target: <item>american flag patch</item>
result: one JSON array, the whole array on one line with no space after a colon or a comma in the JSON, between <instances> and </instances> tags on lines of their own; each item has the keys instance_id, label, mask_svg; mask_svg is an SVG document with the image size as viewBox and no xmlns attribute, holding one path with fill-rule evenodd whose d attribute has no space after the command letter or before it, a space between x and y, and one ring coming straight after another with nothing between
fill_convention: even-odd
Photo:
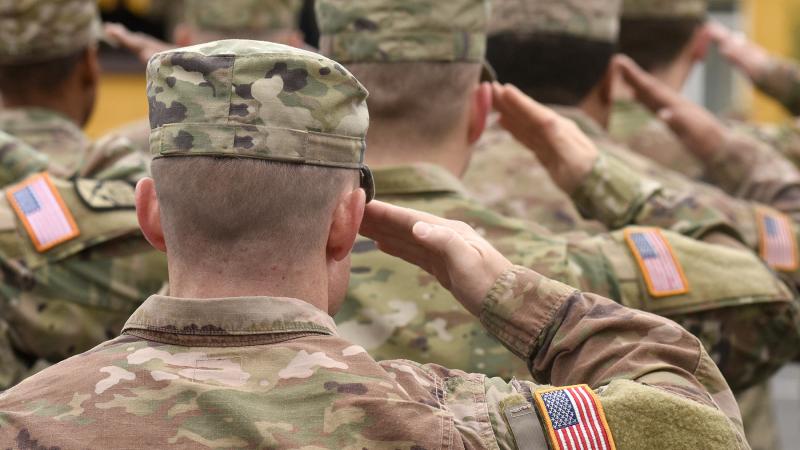
<instances>
[{"instance_id":1,"label":"american flag patch","mask_svg":"<svg viewBox=\"0 0 800 450\"><path fill-rule=\"evenodd\" d=\"M758 213L760 242L760 253L762 258L771 268L781 271L793 271L798 269L797 244L792 225L788 217L783 214L777 212L764 209L759 209Z\"/></svg>"},{"instance_id":2,"label":"american flag patch","mask_svg":"<svg viewBox=\"0 0 800 450\"><path fill-rule=\"evenodd\" d=\"M658 229L625 230L626 240L638 263L646 281L649 293L654 297L665 297L689 293L689 285L682 268L675 255L670 244Z\"/></svg>"},{"instance_id":3,"label":"american flag patch","mask_svg":"<svg viewBox=\"0 0 800 450\"><path fill-rule=\"evenodd\" d=\"M66 206L61 196L46 173L42 173L31 177L7 190L7 197L13 209L25 228L37 251L42 253L81 234L70 211Z\"/></svg>"},{"instance_id":4,"label":"american flag patch","mask_svg":"<svg viewBox=\"0 0 800 450\"><path fill-rule=\"evenodd\" d=\"M535 399L536 407L544 424L547 437L553 450L615 450L616 448L601 405L594 392L586 385L578 385L544 390L535 392Z\"/></svg>"}]
</instances>

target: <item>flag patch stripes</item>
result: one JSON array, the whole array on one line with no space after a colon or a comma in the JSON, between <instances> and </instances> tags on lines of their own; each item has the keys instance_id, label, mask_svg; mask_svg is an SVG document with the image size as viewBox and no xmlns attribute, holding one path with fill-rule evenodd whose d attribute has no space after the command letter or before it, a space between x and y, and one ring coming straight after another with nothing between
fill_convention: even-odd
<instances>
[{"instance_id":1,"label":"flag patch stripes","mask_svg":"<svg viewBox=\"0 0 800 450\"><path fill-rule=\"evenodd\" d=\"M682 267L678 261L671 246L659 229L625 230L625 237L629 247L633 253L644 276L650 295L658 298L685 294L689 292L689 285Z\"/></svg>"},{"instance_id":2,"label":"flag patch stripes","mask_svg":"<svg viewBox=\"0 0 800 450\"><path fill-rule=\"evenodd\" d=\"M46 173L42 173L31 177L7 190L7 198L17 216L22 223L37 251L42 253L81 234L70 211L65 204L60 194Z\"/></svg>"},{"instance_id":3,"label":"flag patch stripes","mask_svg":"<svg viewBox=\"0 0 800 450\"><path fill-rule=\"evenodd\" d=\"M615 444L601 404L592 389L586 385L577 385L543 390L535 392L535 405L545 427L545 433L553 450L616 450Z\"/></svg>"},{"instance_id":4,"label":"flag patch stripes","mask_svg":"<svg viewBox=\"0 0 800 450\"><path fill-rule=\"evenodd\" d=\"M758 214L760 245L760 254L762 258L771 268L781 271L792 271L797 270L799 265L796 239L791 222L787 216L777 212L759 208Z\"/></svg>"}]
</instances>

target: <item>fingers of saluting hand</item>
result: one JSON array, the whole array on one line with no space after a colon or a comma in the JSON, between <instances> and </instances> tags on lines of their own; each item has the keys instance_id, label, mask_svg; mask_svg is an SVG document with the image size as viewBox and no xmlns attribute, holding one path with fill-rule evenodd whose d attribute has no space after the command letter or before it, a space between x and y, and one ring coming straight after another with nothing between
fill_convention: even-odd
<instances>
[{"instance_id":1,"label":"fingers of saluting hand","mask_svg":"<svg viewBox=\"0 0 800 450\"><path fill-rule=\"evenodd\" d=\"M637 98L655 113L666 108L672 108L680 104L682 100L679 94L678 94L642 69L630 58L624 55L619 55L615 57L615 63L620 69L623 77L630 87L634 89Z\"/></svg>"}]
</instances>

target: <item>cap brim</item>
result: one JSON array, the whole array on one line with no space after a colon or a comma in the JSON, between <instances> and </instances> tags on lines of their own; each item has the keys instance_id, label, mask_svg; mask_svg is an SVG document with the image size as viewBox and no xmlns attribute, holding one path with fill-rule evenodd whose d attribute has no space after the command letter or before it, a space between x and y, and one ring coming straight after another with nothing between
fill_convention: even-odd
<instances>
[{"instance_id":1,"label":"cap brim","mask_svg":"<svg viewBox=\"0 0 800 450\"><path fill-rule=\"evenodd\" d=\"M374 179L372 172L365 163L360 170L360 184L361 188L365 190L366 194L366 203L371 202L375 197L376 193Z\"/></svg>"}]
</instances>

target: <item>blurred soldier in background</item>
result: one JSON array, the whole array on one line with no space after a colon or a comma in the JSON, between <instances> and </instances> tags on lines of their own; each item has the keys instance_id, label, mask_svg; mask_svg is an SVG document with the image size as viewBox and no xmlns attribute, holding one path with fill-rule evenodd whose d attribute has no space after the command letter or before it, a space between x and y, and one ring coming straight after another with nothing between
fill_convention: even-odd
<instances>
[{"instance_id":1,"label":"blurred soldier in background","mask_svg":"<svg viewBox=\"0 0 800 450\"><path fill-rule=\"evenodd\" d=\"M3 108L0 112L0 129L24 141L49 158L51 172L60 178L77 175L101 178L139 177L145 169L144 162L134 154L128 140L112 135L93 144L81 131L91 115L95 102L100 75L98 56L98 40L102 32L96 2L91 0L62 0L28 1L4 0L0 3L0 93L3 99Z\"/></svg>"},{"instance_id":2,"label":"blurred soldier in background","mask_svg":"<svg viewBox=\"0 0 800 450\"><path fill-rule=\"evenodd\" d=\"M365 212L365 191L373 190L363 162L368 119L365 88L338 63L299 49L255 41L222 41L158 54L148 66L148 94L153 127L154 179L142 179L137 189L137 211L147 239L168 255L172 297L154 295L129 319L122 336L38 374L0 395L0 438L24 448L142 447L165 448L197 446L263 448L419 448L532 449L565 448L566 433L583 448L674 448L747 449L729 389L697 339L663 318L623 308L595 294L586 294L511 263L466 225L384 204L369 205L362 231L390 252L426 268L538 376L561 387L552 388L525 381L510 381L397 359L376 363L362 348L341 338L330 316L340 308L350 270L350 253Z\"/></svg>"},{"instance_id":3,"label":"blurred soldier in background","mask_svg":"<svg viewBox=\"0 0 800 450\"><path fill-rule=\"evenodd\" d=\"M613 26L595 27L590 37L582 28L560 22L564 31L553 30L556 21L539 19L548 16L541 3L509 0L496 2L496 28L489 40L489 58L502 80L512 81L530 95L561 106L558 111L575 120L603 151L587 175L586 163L573 153L545 154L532 141L527 150L508 135L493 133L466 178L473 191L485 201L539 222L564 228L572 223L583 225L582 216L597 219L611 229L633 224L661 226L702 237L686 227L702 211L713 211L729 220L748 247L759 252L769 265L785 274L796 284L800 281L800 262L797 257L796 228L789 217L776 210L734 198L717 188L691 180L677 172L670 171L610 139L603 127L610 119L613 83L617 68L630 78L640 80L647 75L623 58L611 59L616 38L616 5L608 2L548 3L557 17L573 17L573 23L592 23L598 11L604 11ZM746 136L728 132L713 116L651 80L637 83L640 95L648 95L651 102L669 105L675 116L674 122L684 127L682 137L699 148L716 150L718 157L729 157L716 177L729 183L737 181L787 212L798 211L800 183L791 182L791 178L800 176L795 168L781 158L767 158L775 170L787 175L779 185L761 180L764 170L753 170L746 156L754 148L764 153L763 144ZM579 186L567 197L541 179L541 164L549 173L574 174L566 177ZM523 122L514 131L523 143L530 128ZM612 30L599 39L596 29ZM580 211L562 206L574 201ZM529 180L537 179L537 189L530 189ZM519 98L509 89L510 98ZM769 227L771 233L761 232Z\"/></svg>"},{"instance_id":4,"label":"blurred soldier in background","mask_svg":"<svg viewBox=\"0 0 800 450\"><path fill-rule=\"evenodd\" d=\"M181 47L224 39L247 39L268 41L292 46L300 48L304 46L303 36L299 29L299 16L303 4L302 0L184 0L184 6L181 10L181 16L173 32L174 45L159 40L143 33L135 33L118 24L106 25L105 30L108 36L135 55L145 65L154 54L177 46ZM131 140L137 149L146 152L149 145L150 124L145 119L122 127L112 132L111 135L122 135Z\"/></svg>"},{"instance_id":5,"label":"blurred soldier in background","mask_svg":"<svg viewBox=\"0 0 800 450\"><path fill-rule=\"evenodd\" d=\"M696 332L716 357L731 384L740 389L768 376L794 354L797 336L797 307L788 292L783 296L755 294L762 286L749 283L755 273L768 273L755 256L648 229L636 229L592 238L580 233L557 237L539 226L500 216L469 197L458 178L469 163L472 144L480 137L490 105L491 86L479 83L488 15L481 0L417 3L418 8L400 8L397 0L387 0L366 5L348 1L320 0L317 4L323 52L346 64L373 93L368 101L372 119L367 160L372 167L380 199L471 224L513 261L581 288L600 292L627 305L672 317ZM354 251L352 284L338 321L341 334L363 346L378 359L407 358L505 377L525 375L525 370L443 289L419 269L381 254L369 240L359 240ZM637 249L629 247L631 239L655 238L678 257L667 265L676 270L683 264L691 289L678 289L671 294L647 289L648 270L636 263ZM542 134L542 145L560 146L591 153L597 150L570 122L541 107L537 110L539 121L528 126ZM754 320L763 324L763 333L733 335L730 330L751 325ZM740 278L717 270L720 265L743 270ZM720 227L708 226L708 235L713 235Z\"/></svg>"},{"instance_id":6,"label":"blurred soldier in background","mask_svg":"<svg viewBox=\"0 0 800 450\"><path fill-rule=\"evenodd\" d=\"M120 161L133 155L120 139L92 145L79 129L91 113L98 75L96 40L99 24L94 0L49 0L41 2L0 2L0 63L0 85L6 105L0 113L0 126L32 146L28 147L3 134L0 182L5 190L0 201L0 263L3 275L0 290L0 316L6 323L0 325L0 341L7 340L13 349L6 357L17 362L0 364L0 390L14 384L26 374L90 348L121 331L122 324L151 291L159 289L166 279L166 260L147 246L136 223L133 186L126 180L113 179L146 171L144 163L118 170ZM84 171L104 179L83 179Z\"/></svg>"}]
</instances>

